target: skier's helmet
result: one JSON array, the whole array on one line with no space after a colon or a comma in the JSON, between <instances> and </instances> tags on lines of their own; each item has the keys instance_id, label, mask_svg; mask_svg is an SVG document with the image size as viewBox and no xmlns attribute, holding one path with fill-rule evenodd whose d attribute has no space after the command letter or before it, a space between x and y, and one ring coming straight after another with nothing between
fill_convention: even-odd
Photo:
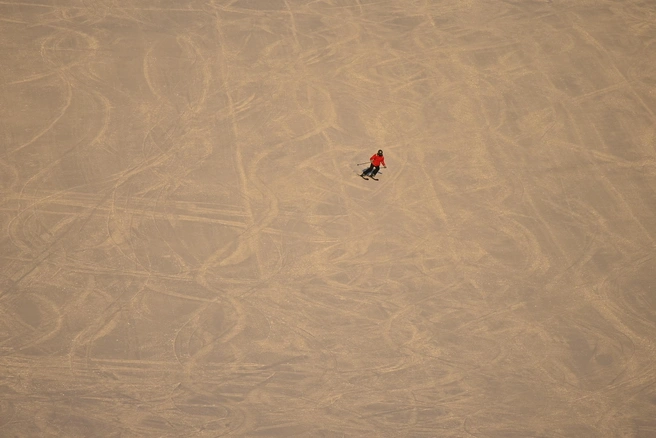
<instances>
[{"instance_id":1,"label":"skier's helmet","mask_svg":"<svg viewBox=\"0 0 656 438\"><path fill-rule=\"evenodd\" d=\"M378 150L377 155L379 156L383 156L383 152L382 150Z\"/></svg>"}]
</instances>

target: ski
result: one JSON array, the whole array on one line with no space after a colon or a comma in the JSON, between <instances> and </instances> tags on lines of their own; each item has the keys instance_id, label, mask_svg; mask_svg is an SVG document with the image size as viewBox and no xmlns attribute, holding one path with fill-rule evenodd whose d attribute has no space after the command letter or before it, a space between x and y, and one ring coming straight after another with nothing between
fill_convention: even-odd
<instances>
[{"instance_id":1,"label":"ski","mask_svg":"<svg viewBox=\"0 0 656 438\"><path fill-rule=\"evenodd\" d=\"M369 180L369 178L364 176L365 175L358 175L361 177L365 180Z\"/></svg>"},{"instance_id":2,"label":"ski","mask_svg":"<svg viewBox=\"0 0 656 438\"><path fill-rule=\"evenodd\" d=\"M377 181L380 179L374 177L370 177L372 180Z\"/></svg>"}]
</instances>

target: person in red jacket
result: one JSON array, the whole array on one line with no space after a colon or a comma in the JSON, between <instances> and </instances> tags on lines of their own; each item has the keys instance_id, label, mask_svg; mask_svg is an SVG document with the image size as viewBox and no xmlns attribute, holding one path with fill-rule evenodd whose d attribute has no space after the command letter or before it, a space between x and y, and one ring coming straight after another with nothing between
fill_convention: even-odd
<instances>
[{"instance_id":1,"label":"person in red jacket","mask_svg":"<svg viewBox=\"0 0 656 438\"><path fill-rule=\"evenodd\" d=\"M377 150L379 151L370 158L370 165L368 169L364 170L360 176L364 177L367 176L374 178L378 172L381 164L385 169L386 167L385 161L382 150Z\"/></svg>"}]
</instances>

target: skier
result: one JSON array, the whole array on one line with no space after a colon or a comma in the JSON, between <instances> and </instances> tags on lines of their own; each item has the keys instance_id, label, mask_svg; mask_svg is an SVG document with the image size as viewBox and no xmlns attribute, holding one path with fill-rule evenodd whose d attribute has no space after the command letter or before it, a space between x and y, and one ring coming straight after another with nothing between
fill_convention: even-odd
<instances>
[{"instance_id":1,"label":"skier","mask_svg":"<svg viewBox=\"0 0 656 438\"><path fill-rule=\"evenodd\" d=\"M386 168L385 161L382 150L378 150L376 154L372 155L370 159L370 165L368 169L364 170L360 176L364 178L365 176L369 176L373 179L377 179L375 177L379 170L381 163L384 168Z\"/></svg>"}]
</instances>

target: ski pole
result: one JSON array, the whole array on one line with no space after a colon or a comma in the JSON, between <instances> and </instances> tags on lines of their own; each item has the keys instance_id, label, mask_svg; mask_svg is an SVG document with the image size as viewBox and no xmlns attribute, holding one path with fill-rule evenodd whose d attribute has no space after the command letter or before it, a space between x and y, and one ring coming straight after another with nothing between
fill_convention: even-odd
<instances>
[{"instance_id":1,"label":"ski pole","mask_svg":"<svg viewBox=\"0 0 656 438\"><path fill-rule=\"evenodd\" d=\"M371 164L368 162L364 162L366 163L359 163L355 165L361 166L359 165Z\"/></svg>"}]
</instances>

